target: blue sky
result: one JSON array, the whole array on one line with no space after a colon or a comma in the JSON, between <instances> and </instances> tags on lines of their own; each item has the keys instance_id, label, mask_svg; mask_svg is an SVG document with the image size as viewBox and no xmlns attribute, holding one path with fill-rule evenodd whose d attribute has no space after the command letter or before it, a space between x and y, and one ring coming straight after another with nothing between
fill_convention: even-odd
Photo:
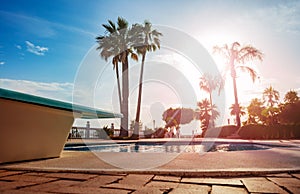
<instances>
[{"instance_id":1,"label":"blue sky","mask_svg":"<svg viewBox=\"0 0 300 194\"><path fill-rule=\"evenodd\" d=\"M188 34L204 46L218 65L222 67L222 61L218 56L212 55L212 47L216 45L231 44L234 40L243 44L250 44L262 50L265 57L263 62L256 62L255 67L261 78L260 82L253 84L247 79L240 81L240 93L241 103L246 105L252 97L260 97L263 89L271 85L280 91L282 98L287 90L293 89L300 92L300 62L300 1L180 1L126 1L60 0L56 1L20 0L2 0L0 10L0 87L21 91L47 97L70 101L72 100L72 90L79 70L87 55L95 45L95 37L105 33L101 25L109 19L116 21L118 16L124 17L131 23L142 23L146 18L154 24L172 27ZM111 107L100 103L99 108L111 109ZM114 76L112 69L106 73ZM227 85L229 91L231 85Z\"/></svg>"}]
</instances>

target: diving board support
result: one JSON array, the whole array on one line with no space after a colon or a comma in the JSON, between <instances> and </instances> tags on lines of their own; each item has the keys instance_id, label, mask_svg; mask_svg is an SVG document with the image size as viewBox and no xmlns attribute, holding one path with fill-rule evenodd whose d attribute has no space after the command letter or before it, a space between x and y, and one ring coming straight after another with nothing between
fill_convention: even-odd
<instances>
[{"instance_id":1,"label":"diving board support","mask_svg":"<svg viewBox=\"0 0 300 194\"><path fill-rule=\"evenodd\" d=\"M123 115L77 105L70 103L58 101L17 92L0 88L0 121L1 125L0 132L0 163L30 160L50 158L59 157L64 147L66 140L75 118L87 118L91 119L104 118L119 118Z\"/></svg>"}]
</instances>

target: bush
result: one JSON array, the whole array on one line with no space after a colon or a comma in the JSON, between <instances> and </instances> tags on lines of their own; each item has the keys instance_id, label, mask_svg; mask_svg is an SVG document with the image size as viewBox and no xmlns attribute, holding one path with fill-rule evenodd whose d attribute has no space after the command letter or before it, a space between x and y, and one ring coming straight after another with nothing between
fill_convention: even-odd
<instances>
[{"instance_id":1,"label":"bush","mask_svg":"<svg viewBox=\"0 0 300 194\"><path fill-rule=\"evenodd\" d=\"M144 132L145 139L146 138L151 138L153 134L155 131L153 129L147 128Z\"/></svg>"},{"instance_id":2,"label":"bush","mask_svg":"<svg viewBox=\"0 0 300 194\"><path fill-rule=\"evenodd\" d=\"M277 125L269 126L257 124L250 124L241 127L238 134L243 138L246 139L299 139L300 137L300 125Z\"/></svg>"},{"instance_id":3,"label":"bush","mask_svg":"<svg viewBox=\"0 0 300 194\"><path fill-rule=\"evenodd\" d=\"M115 131L109 128L107 127L109 126L103 126L103 128L98 130L97 129L98 136L99 138L104 139L108 139L113 136L114 132Z\"/></svg>"},{"instance_id":4,"label":"bush","mask_svg":"<svg viewBox=\"0 0 300 194\"><path fill-rule=\"evenodd\" d=\"M153 134L154 137L157 138L164 138L165 134L167 131L165 128L160 128L156 130Z\"/></svg>"},{"instance_id":5,"label":"bush","mask_svg":"<svg viewBox=\"0 0 300 194\"><path fill-rule=\"evenodd\" d=\"M210 129L208 129L204 137L206 137L225 138L231 135L236 132L238 128L236 127L238 126L232 125L226 125L228 126L223 126Z\"/></svg>"}]
</instances>

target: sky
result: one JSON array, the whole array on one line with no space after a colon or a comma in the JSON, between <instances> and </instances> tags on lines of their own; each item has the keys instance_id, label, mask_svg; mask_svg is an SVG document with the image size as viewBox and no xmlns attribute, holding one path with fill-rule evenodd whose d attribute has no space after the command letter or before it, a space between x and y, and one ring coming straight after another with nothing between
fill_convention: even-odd
<instances>
[{"instance_id":1,"label":"sky","mask_svg":"<svg viewBox=\"0 0 300 194\"><path fill-rule=\"evenodd\" d=\"M110 1L60 0L55 1L21 0L2 0L0 10L0 87L55 99L77 103L95 107L110 111L118 112L118 101L114 71L110 62L105 61L99 57L95 37L106 33L102 25L109 20L116 21L118 16L125 18L130 24L141 23L145 20L149 20L157 30L166 32L162 38L162 49L147 56L142 114L142 122L150 128L155 119L157 126L162 126L161 116L162 111L170 107L180 107L196 108L196 102L209 96L198 88L201 75L214 65L221 71L225 62L223 58L212 52L213 46L218 45L231 44L236 41L244 45L250 44L263 52L265 60L248 63L258 72L260 79L253 84L248 74L241 73L238 77L238 92L241 105L247 106L252 98L256 97L261 98L263 90L271 85L279 91L282 99L285 93L291 89L300 92L300 54L300 1L279 1L275 0L255 1L238 1L234 0L222 1L194 1L190 0L184 1L174 0L158 1L138 1L114 0ZM215 102L224 114L219 120L224 123L229 118L233 118L228 115L228 108L233 102L233 93L229 77L221 96L214 93ZM136 101L139 64L130 60L130 120L134 120ZM92 122L92 126L97 127L119 121L113 120ZM199 56L204 57L206 62L198 64ZM85 121L76 121L75 125L84 125Z\"/></svg>"}]
</instances>

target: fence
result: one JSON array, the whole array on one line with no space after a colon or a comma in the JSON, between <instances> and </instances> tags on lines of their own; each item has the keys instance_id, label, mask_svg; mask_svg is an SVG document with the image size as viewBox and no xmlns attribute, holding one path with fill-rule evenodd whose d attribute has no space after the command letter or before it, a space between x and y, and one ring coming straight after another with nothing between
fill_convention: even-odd
<instances>
[{"instance_id":1,"label":"fence","mask_svg":"<svg viewBox=\"0 0 300 194\"><path fill-rule=\"evenodd\" d=\"M103 129L104 128L97 128L83 127L79 127L73 126L70 131L68 139L89 139L106 138L107 136L107 135ZM119 136L120 130L121 129L114 129L114 137ZM140 131L140 137L144 137L144 131ZM129 136L132 134L133 130L129 130L128 132Z\"/></svg>"},{"instance_id":2,"label":"fence","mask_svg":"<svg viewBox=\"0 0 300 194\"><path fill-rule=\"evenodd\" d=\"M70 139L77 139L79 138L84 139L88 139L103 138L101 137L106 136L105 131L104 132L103 128L95 128L83 127L79 127L73 126L70 131L69 138ZM118 136L120 130L118 129L114 129L114 136Z\"/></svg>"}]
</instances>

